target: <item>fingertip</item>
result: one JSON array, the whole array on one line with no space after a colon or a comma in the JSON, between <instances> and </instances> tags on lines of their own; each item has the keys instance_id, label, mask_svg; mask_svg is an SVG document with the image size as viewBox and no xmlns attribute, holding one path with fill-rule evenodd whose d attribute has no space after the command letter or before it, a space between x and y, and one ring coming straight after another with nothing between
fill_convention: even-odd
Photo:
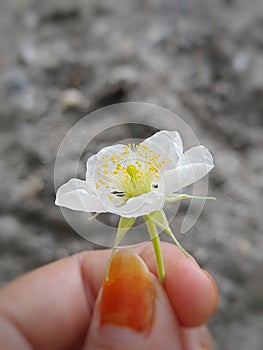
<instances>
[{"instance_id":1,"label":"fingertip","mask_svg":"<svg viewBox=\"0 0 263 350\"><path fill-rule=\"evenodd\" d=\"M174 245L167 243L162 243L162 249L164 260L166 274L164 286L171 303L182 326L191 327L196 327L206 322L217 308L218 300L218 290L215 282L209 273L202 269L200 267L193 257L188 258ZM142 255L150 270L157 275L155 258L151 246L146 246L146 247Z\"/></svg>"},{"instance_id":2,"label":"fingertip","mask_svg":"<svg viewBox=\"0 0 263 350\"><path fill-rule=\"evenodd\" d=\"M193 258L188 258L180 256L180 264L174 264L173 267L170 263L170 267L167 271L167 274L165 286L167 293L176 312L179 320L182 326L195 327L205 323L216 310L218 302L218 292L216 284L210 274L199 267L199 266Z\"/></svg>"}]
</instances>

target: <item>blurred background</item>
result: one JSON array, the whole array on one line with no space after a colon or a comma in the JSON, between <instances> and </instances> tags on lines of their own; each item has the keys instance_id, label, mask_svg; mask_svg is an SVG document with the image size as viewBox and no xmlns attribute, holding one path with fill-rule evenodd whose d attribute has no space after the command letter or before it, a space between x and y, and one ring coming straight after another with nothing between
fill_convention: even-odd
<instances>
[{"instance_id":1,"label":"blurred background","mask_svg":"<svg viewBox=\"0 0 263 350\"><path fill-rule=\"evenodd\" d=\"M186 236L176 234L183 244L216 279L220 292L219 309L209 322L219 350L262 350L263 318L263 151L263 2L259 0L140 0L126 2L119 0L44 0L5 0L0 2L0 242L0 284L4 283L38 266L85 249L97 249L101 247L88 242L73 231L54 204L55 195L53 181L54 165L59 146L68 130L87 113L110 104L129 101L149 102L165 107L179 115L188 123L198 137L213 153L217 165L210 176L210 194L218 198L217 203L207 203L199 220ZM74 151L65 160L64 175L69 180L74 156ZM178 223L186 208L183 203L178 213ZM130 131L128 127L123 132L129 136Z\"/></svg>"}]
</instances>

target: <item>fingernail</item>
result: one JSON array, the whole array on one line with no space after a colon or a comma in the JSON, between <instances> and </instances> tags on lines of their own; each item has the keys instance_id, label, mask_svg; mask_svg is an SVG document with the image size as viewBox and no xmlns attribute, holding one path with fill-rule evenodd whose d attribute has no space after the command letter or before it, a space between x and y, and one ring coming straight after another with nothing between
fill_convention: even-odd
<instances>
[{"instance_id":1,"label":"fingernail","mask_svg":"<svg viewBox=\"0 0 263 350\"><path fill-rule=\"evenodd\" d=\"M183 332L183 344L185 349L190 350L214 350L215 346L211 335L207 328L208 327L202 326L198 328L188 329L184 329Z\"/></svg>"},{"instance_id":2,"label":"fingernail","mask_svg":"<svg viewBox=\"0 0 263 350\"><path fill-rule=\"evenodd\" d=\"M115 254L111 263L108 279L104 281L102 293L101 306L101 313L100 324L102 328L108 325L120 328L127 328L133 331L140 333L148 331L151 327L153 319L154 309L154 289L152 280L148 269L142 259L133 253L123 250Z\"/></svg>"},{"instance_id":3,"label":"fingernail","mask_svg":"<svg viewBox=\"0 0 263 350\"><path fill-rule=\"evenodd\" d=\"M201 350L214 350L215 348L213 340L211 335L207 327L203 326L199 328L197 337L198 349Z\"/></svg>"},{"instance_id":4,"label":"fingernail","mask_svg":"<svg viewBox=\"0 0 263 350\"><path fill-rule=\"evenodd\" d=\"M212 276L205 270L203 270L203 271L210 281L213 291L214 298L213 305L213 312L217 309L219 297L218 288Z\"/></svg>"}]
</instances>

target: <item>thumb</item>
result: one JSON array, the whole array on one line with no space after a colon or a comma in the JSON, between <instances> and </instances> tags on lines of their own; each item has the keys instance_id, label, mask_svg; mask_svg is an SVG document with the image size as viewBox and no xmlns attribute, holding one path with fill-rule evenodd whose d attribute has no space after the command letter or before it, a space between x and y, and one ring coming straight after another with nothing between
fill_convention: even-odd
<instances>
[{"instance_id":1,"label":"thumb","mask_svg":"<svg viewBox=\"0 0 263 350\"><path fill-rule=\"evenodd\" d=\"M111 264L108 281L105 281L103 287L98 296L95 306L86 342L85 348L91 349L121 349L125 350L134 349L162 349L160 348L181 350L182 348L180 337L180 328L173 309L165 293L163 288L159 283L155 276L151 275L144 261L137 255L129 251L123 250L115 254Z\"/></svg>"}]
</instances>

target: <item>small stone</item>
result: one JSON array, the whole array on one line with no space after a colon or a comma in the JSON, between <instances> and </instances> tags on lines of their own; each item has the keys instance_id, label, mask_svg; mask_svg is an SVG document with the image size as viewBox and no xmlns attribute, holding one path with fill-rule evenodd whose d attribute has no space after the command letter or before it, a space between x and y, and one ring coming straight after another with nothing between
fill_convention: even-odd
<instances>
[{"instance_id":1,"label":"small stone","mask_svg":"<svg viewBox=\"0 0 263 350\"><path fill-rule=\"evenodd\" d=\"M124 83L128 85L133 85L139 82L139 76L137 71L130 65L124 65L122 66L121 66L112 71L112 73L110 77L110 81L113 83Z\"/></svg>"},{"instance_id":2,"label":"small stone","mask_svg":"<svg viewBox=\"0 0 263 350\"><path fill-rule=\"evenodd\" d=\"M27 42L23 42L21 45L20 50L20 58L22 61L23 62L29 65L31 65L35 64L38 58L38 55L36 49L31 43Z\"/></svg>"},{"instance_id":3,"label":"small stone","mask_svg":"<svg viewBox=\"0 0 263 350\"><path fill-rule=\"evenodd\" d=\"M251 63L251 61L250 53L247 51L242 50L244 51L240 51L234 56L233 63L233 67L236 73L238 74L242 74L246 72L249 68Z\"/></svg>"},{"instance_id":4,"label":"small stone","mask_svg":"<svg viewBox=\"0 0 263 350\"><path fill-rule=\"evenodd\" d=\"M251 244L248 240L244 239L240 239L238 242L238 249L241 256L245 257L249 256L252 252L253 249Z\"/></svg>"},{"instance_id":5,"label":"small stone","mask_svg":"<svg viewBox=\"0 0 263 350\"><path fill-rule=\"evenodd\" d=\"M63 91L61 97L61 103L63 108L67 109L76 108L81 106L83 101L83 97L82 93L78 90L73 88L71 88Z\"/></svg>"},{"instance_id":6,"label":"small stone","mask_svg":"<svg viewBox=\"0 0 263 350\"><path fill-rule=\"evenodd\" d=\"M262 92L263 86L263 73L262 75L263 69L263 55L261 54L257 54L259 55L255 55L251 69L250 75L248 78L248 85L251 89L256 90L261 90Z\"/></svg>"},{"instance_id":7,"label":"small stone","mask_svg":"<svg viewBox=\"0 0 263 350\"><path fill-rule=\"evenodd\" d=\"M33 176L30 180L28 186L28 190L25 197L27 198L25 199L31 200L35 199L38 195L41 190L42 190L44 186L44 182L43 179L37 176Z\"/></svg>"}]
</instances>

